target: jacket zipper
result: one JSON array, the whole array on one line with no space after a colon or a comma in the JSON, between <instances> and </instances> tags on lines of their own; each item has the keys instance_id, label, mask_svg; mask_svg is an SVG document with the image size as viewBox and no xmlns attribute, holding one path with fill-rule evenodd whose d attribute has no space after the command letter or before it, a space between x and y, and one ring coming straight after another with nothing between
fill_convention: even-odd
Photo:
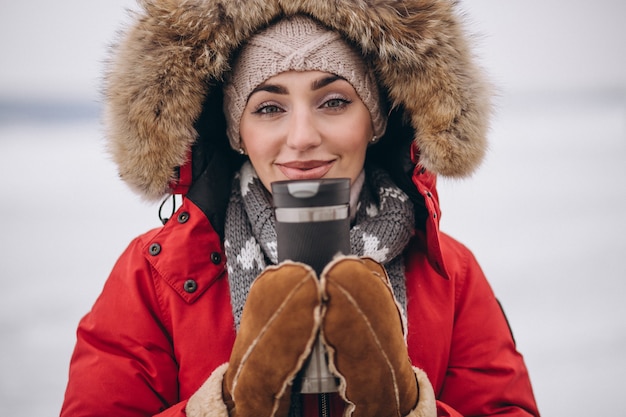
<instances>
[{"instance_id":1,"label":"jacket zipper","mask_svg":"<svg viewBox=\"0 0 626 417\"><path fill-rule=\"evenodd\" d=\"M329 400L329 394L327 393L321 393L318 400L319 402L319 417L330 417Z\"/></svg>"}]
</instances>

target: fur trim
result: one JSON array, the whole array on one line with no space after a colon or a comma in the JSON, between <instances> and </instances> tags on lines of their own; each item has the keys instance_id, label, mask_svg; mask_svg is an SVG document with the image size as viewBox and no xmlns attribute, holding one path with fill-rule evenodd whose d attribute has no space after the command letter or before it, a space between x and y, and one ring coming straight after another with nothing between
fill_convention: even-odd
<instances>
[{"instance_id":1,"label":"fur trim","mask_svg":"<svg viewBox=\"0 0 626 417\"><path fill-rule=\"evenodd\" d=\"M437 412L436 399L433 388L425 372L417 367L413 367L418 385L419 393L418 405L405 417L437 417Z\"/></svg>"},{"instance_id":2,"label":"fur trim","mask_svg":"<svg viewBox=\"0 0 626 417\"><path fill-rule=\"evenodd\" d=\"M198 136L194 127L204 103L229 69L231 56L252 34L281 16L302 13L307 14L340 33L359 48L374 69L392 107L403 110L415 133L414 142L420 152L420 164L429 171L448 176L467 176L477 168L486 150L487 121L490 111L489 89L479 69L474 65L460 22L454 9L456 2L447 0L338 0L334 1L304 0L139 0L143 10L136 15L134 22L114 47L105 78L105 121L110 151L119 167L120 176L134 189L148 199L156 199L168 192L177 167L186 164L191 146Z\"/></svg>"},{"instance_id":3,"label":"fur trim","mask_svg":"<svg viewBox=\"0 0 626 417\"><path fill-rule=\"evenodd\" d=\"M222 382L227 369L228 369L228 362L217 367L205 382L188 400L185 411L187 417L229 417L228 411L222 397Z\"/></svg>"}]
</instances>

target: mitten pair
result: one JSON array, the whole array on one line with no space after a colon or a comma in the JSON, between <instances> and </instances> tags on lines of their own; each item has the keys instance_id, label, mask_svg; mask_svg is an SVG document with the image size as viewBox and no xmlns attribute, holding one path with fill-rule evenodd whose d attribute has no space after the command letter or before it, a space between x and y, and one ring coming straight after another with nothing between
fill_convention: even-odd
<instances>
[{"instance_id":1,"label":"mitten pair","mask_svg":"<svg viewBox=\"0 0 626 417\"><path fill-rule=\"evenodd\" d=\"M431 385L422 371L411 366L405 340L405 326L383 266L369 258L341 257L331 262L318 278L312 268L303 264L288 261L266 269L251 286L229 363L219 367L187 403L187 415L192 417L225 416L236 417L261 416L283 417L288 415L294 379L306 361L318 334L327 350L330 370L339 380L339 394L346 403L344 416L362 417L413 416L436 416L435 401Z\"/></svg>"}]
</instances>

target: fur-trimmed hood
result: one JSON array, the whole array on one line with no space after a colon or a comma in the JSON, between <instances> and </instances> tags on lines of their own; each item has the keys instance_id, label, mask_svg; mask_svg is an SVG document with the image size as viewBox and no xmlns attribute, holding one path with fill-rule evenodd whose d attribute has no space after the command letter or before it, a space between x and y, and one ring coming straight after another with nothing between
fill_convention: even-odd
<instances>
[{"instance_id":1,"label":"fur-trimmed hood","mask_svg":"<svg viewBox=\"0 0 626 417\"><path fill-rule=\"evenodd\" d=\"M139 0L142 9L134 15L133 22L113 48L105 78L105 127L109 148L124 180L145 198L153 200L163 197L182 176L181 167L188 166L197 157L191 153L201 142L225 142L208 148L229 152L222 121L211 123L199 132L198 121L208 108L221 112L221 83L235 51L254 33L284 15L306 14L340 33L360 50L372 67L396 117L390 116L390 125L381 142L396 140L397 132L408 132L420 165L428 171L446 176L462 177L471 174L481 162L486 150L486 134L490 109L488 86L472 58L453 0L439 0ZM394 128L393 123L406 125L404 129ZM404 147L402 151L408 155L411 147Z\"/></svg>"}]
</instances>

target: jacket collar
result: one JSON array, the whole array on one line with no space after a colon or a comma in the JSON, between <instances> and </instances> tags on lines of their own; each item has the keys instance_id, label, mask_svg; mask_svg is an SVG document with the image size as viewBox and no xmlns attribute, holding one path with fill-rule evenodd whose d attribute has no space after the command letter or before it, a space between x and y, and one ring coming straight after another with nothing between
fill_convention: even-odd
<instances>
[{"instance_id":1,"label":"jacket collar","mask_svg":"<svg viewBox=\"0 0 626 417\"><path fill-rule=\"evenodd\" d=\"M415 146L411 146L411 160L416 164L413 171L412 180L418 192L423 198L425 207L428 214L425 220L425 234L424 238L428 261L438 274L444 278L449 280L449 275L445 265L440 242L440 223L441 213L438 194L436 186L437 178L436 174L428 171L418 163L418 151Z\"/></svg>"}]
</instances>

